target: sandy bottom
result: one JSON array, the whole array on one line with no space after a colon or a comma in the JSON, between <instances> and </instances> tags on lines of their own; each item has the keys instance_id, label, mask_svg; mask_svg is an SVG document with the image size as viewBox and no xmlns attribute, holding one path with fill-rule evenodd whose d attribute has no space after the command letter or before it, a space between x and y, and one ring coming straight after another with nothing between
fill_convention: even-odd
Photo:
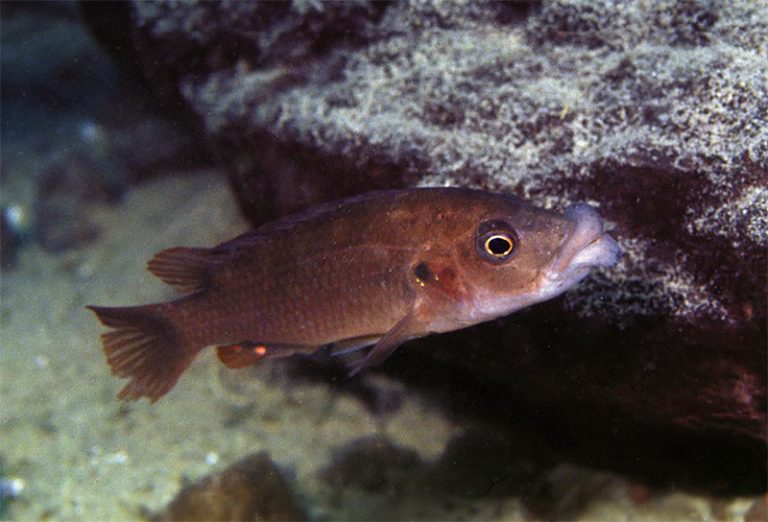
<instances>
[{"instance_id":1,"label":"sandy bottom","mask_svg":"<svg viewBox=\"0 0 768 522\"><path fill-rule=\"evenodd\" d=\"M22 250L17 269L1 277L2 307L0 349L0 442L7 476L22 480L25 488L8 513L18 520L74 519L81 520L141 519L144 512L161 510L179 490L183 482L218 470L255 451L265 450L290 476L311 517L317 520L371 519L518 519L527 515L519 498L425 501L415 498L398 500L351 490L335 498L320 476L334 449L370 434L386 434L396 445L414 450L425 460L437 459L451 437L462 430L461 422L447 418L438 405L407 389L400 407L385 415L375 414L359 399L324 382L287 382L268 377L274 372L267 365L241 376L221 377L221 366L210 351L198 359L168 396L152 406L145 401L126 405L114 398L123 383L109 374L98 339L103 329L84 304L125 305L170 299L175 293L144 270L145 262L157 251L175 245L213 245L246 229L221 173L205 172L193 175L164 177L133 189L121 205L99 209L94 217L104 233L97 243L62 256L52 256L31 245ZM559 502L581 502L580 519L673 520L742 519L753 500L733 500L720 505L716 515L711 501L685 495L662 495L637 506L621 478L565 465L557 470L566 486ZM380 376L369 376L375 386L388 390L403 386Z\"/></svg>"}]
</instances>

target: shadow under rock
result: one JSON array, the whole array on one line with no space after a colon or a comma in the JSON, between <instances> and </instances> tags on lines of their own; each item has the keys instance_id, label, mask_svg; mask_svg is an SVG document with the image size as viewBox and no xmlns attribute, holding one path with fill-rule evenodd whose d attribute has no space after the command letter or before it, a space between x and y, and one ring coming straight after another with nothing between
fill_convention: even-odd
<instances>
[{"instance_id":1,"label":"shadow under rock","mask_svg":"<svg viewBox=\"0 0 768 522\"><path fill-rule=\"evenodd\" d=\"M505 491L507 481L500 472L487 473L485 463L500 464L498 447L483 458L483 445L493 448L492 437L525 442L525 451L548 465L565 461L622 474L645 482L650 488L674 488L698 493L727 496L760 494L768 490L766 479L768 456L765 442L726 423L722 426L696 424L702 401L692 400L688 409L668 409L663 399L665 393L676 394L671 404L679 405L680 397L697 392L684 368L674 365L674 360L692 356L701 343L693 339L689 346L676 346L677 354L669 357L636 349L643 339L629 339L626 345L607 350L608 340L615 338L615 331L606 330L593 348L589 348L602 333L593 329L589 340L575 340L568 346L558 345L558 340L568 336L566 326L558 324L550 310L539 310L460 331L414 341L401 348L379 370L421 392L443 406L447 415L469 425L479 423L492 426L494 435L475 449L483 471L470 469L470 474L477 473L482 483L472 487L467 479L461 481L467 492ZM287 365L290 378L331 382L341 392L356 396L378 415L397 408L408 390L387 394L368 376L348 380L346 368L336 359L320 358L296 358ZM549 339L542 338L540 323L533 331L525 324L538 321L548 316ZM650 355L657 358L654 363L664 368L649 377L644 370ZM504 349L512 336L517 344L515 351ZM663 382L677 380L675 386ZM649 404L636 406L646 399ZM652 345L653 336L645 338Z\"/></svg>"},{"instance_id":2,"label":"shadow under rock","mask_svg":"<svg viewBox=\"0 0 768 522\"><path fill-rule=\"evenodd\" d=\"M638 366L635 354L607 354L601 359L593 354L582 354L587 362L598 366L587 370L575 367L581 348L576 342L575 353L559 359L550 355L533 363L524 359L541 357L541 353L527 354L525 348L515 352L520 364L509 363L499 352L511 324L505 320L414 342L396 354L382 369L387 373L432 396L445 407L449 415L490 424L507 438L525 431L539 453L559 462L566 461L622 474L646 482L651 488L675 488L703 494L730 496L761 494L768 490L768 450L765 441L735 430L727 424L721 427L681 423L677 412L662 412L652 417L643 417L642 410L628 407L624 396L608 396L624 368L613 365L612 357L624 356L628 367ZM535 339L547 351L557 353L560 347ZM651 406L664 407L658 396L648 397ZM664 374L669 378L683 369L671 367ZM527 343L524 333L519 335L522 349ZM602 374L619 373L605 378L604 382L598 382ZM551 362L551 368L541 368L542 362ZM635 392L642 395L644 387L638 385ZM692 403L691 412L695 413L699 403ZM495 366L499 373L487 371ZM685 375L678 379L685 383Z\"/></svg>"}]
</instances>

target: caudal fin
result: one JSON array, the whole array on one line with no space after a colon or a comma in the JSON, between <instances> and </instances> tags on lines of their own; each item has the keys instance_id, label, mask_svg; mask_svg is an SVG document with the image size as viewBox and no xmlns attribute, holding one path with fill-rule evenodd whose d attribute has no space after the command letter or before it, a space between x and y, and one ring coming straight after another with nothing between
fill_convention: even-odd
<instances>
[{"instance_id":1,"label":"caudal fin","mask_svg":"<svg viewBox=\"0 0 768 522\"><path fill-rule=\"evenodd\" d=\"M188 348L182 344L172 324L161 313L158 304L132 307L108 307L86 306L96 314L101 323L114 329L101 335L104 351L113 374L122 378L131 378L130 382L119 392L118 398L133 401L145 396L152 402L156 401L171 389L192 361L198 350Z\"/></svg>"}]
</instances>

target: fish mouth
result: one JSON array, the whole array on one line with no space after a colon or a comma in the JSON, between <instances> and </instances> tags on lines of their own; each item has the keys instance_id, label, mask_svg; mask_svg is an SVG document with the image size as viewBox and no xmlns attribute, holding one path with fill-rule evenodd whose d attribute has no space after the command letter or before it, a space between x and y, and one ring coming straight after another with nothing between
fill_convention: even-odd
<instances>
[{"instance_id":1,"label":"fish mouth","mask_svg":"<svg viewBox=\"0 0 768 522\"><path fill-rule=\"evenodd\" d=\"M573 230L561 245L551 263L544 271L545 284L552 296L563 292L586 277L591 269L597 267L610 267L616 264L621 254L621 249L615 240L604 231L603 221L594 209L586 204L580 203L568 207L564 213L565 218L573 223Z\"/></svg>"}]
</instances>

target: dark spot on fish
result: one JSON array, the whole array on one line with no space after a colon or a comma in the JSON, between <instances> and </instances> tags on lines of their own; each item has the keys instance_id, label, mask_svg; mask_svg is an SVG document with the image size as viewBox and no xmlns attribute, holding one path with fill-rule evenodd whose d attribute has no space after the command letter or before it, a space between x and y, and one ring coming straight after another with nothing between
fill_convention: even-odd
<instances>
[{"instance_id":1,"label":"dark spot on fish","mask_svg":"<svg viewBox=\"0 0 768 522\"><path fill-rule=\"evenodd\" d=\"M432 273L428 266L425 262L421 262L415 266L413 272L419 282L424 282L430 280L432 277Z\"/></svg>"}]
</instances>

